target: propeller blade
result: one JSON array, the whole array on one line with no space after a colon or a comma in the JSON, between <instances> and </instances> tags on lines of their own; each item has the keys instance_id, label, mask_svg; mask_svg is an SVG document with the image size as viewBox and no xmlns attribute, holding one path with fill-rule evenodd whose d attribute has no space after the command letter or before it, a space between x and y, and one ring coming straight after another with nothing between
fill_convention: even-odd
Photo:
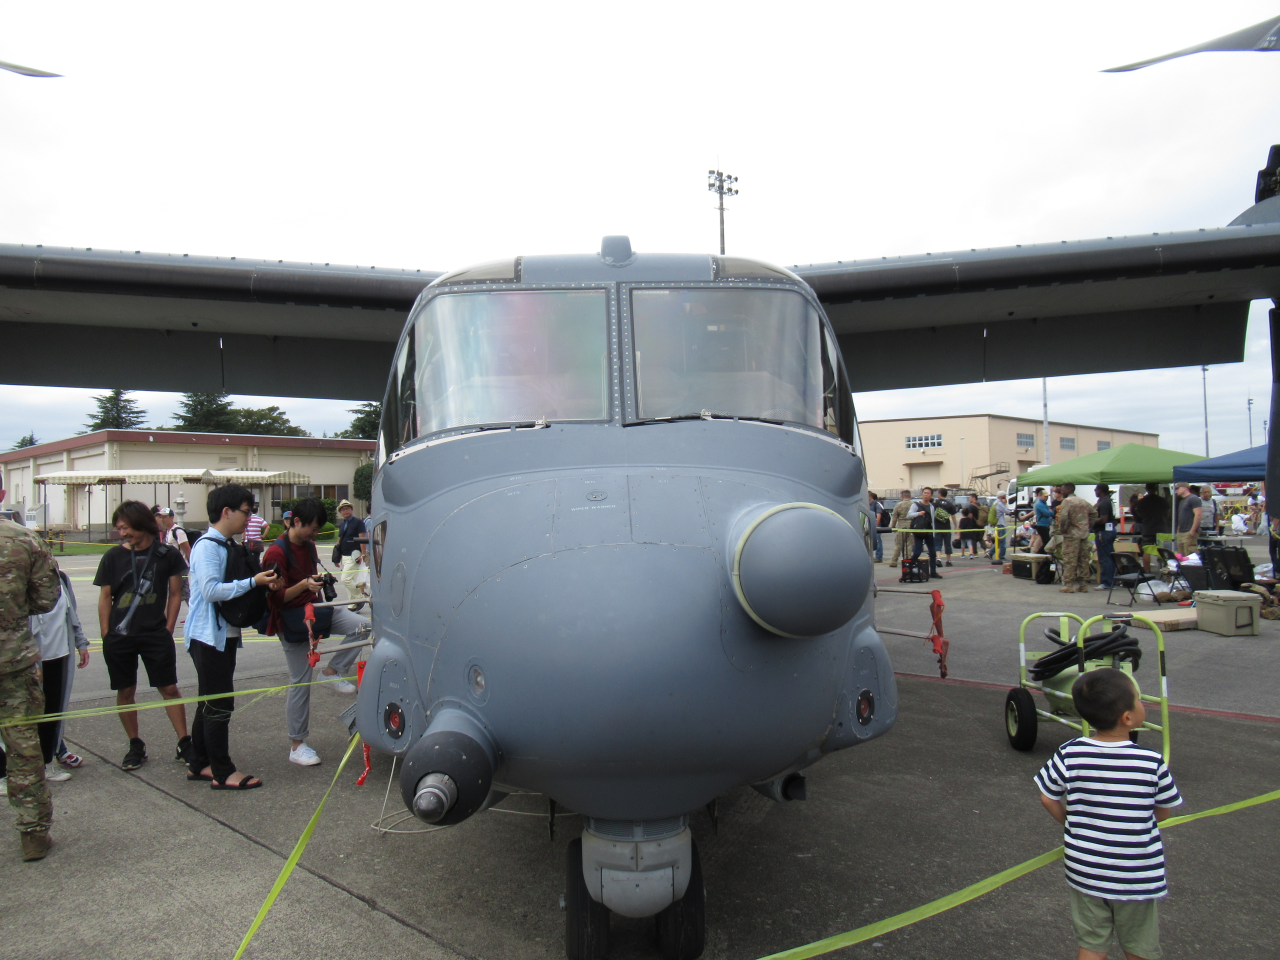
<instances>
[{"instance_id":1,"label":"propeller blade","mask_svg":"<svg viewBox=\"0 0 1280 960\"><path fill-rule=\"evenodd\" d=\"M1262 52L1280 50L1280 17L1257 24L1231 34L1194 46L1158 57L1102 71L1103 72L1127 72L1165 61L1201 52L1214 51L1255 51Z\"/></svg>"},{"instance_id":2,"label":"propeller blade","mask_svg":"<svg viewBox=\"0 0 1280 960\"><path fill-rule=\"evenodd\" d=\"M0 69L6 70L24 76L42 78L54 78L61 77L62 75L2 61L0 61Z\"/></svg>"}]
</instances>

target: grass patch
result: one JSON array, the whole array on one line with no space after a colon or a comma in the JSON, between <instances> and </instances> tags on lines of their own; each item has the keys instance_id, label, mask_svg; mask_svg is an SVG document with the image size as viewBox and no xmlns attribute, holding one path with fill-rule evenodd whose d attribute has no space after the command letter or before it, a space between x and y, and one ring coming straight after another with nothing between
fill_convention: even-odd
<instances>
[{"instance_id":1,"label":"grass patch","mask_svg":"<svg viewBox=\"0 0 1280 960\"><path fill-rule=\"evenodd\" d=\"M54 543L49 546L53 556L92 555L102 555L114 545L107 544L68 542L64 544Z\"/></svg>"}]
</instances>

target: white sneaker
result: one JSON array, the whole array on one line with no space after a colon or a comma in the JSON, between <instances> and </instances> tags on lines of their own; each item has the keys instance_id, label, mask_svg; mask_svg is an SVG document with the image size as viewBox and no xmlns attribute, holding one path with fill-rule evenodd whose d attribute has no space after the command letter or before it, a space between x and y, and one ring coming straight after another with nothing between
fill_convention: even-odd
<instances>
[{"instance_id":1,"label":"white sneaker","mask_svg":"<svg viewBox=\"0 0 1280 960\"><path fill-rule=\"evenodd\" d=\"M5 777L0 777L0 796L8 796L7 787L7 776Z\"/></svg>"},{"instance_id":2,"label":"white sneaker","mask_svg":"<svg viewBox=\"0 0 1280 960\"><path fill-rule=\"evenodd\" d=\"M45 766L45 780L48 782L61 782L71 779L71 774L58 766L56 762L51 762Z\"/></svg>"},{"instance_id":3,"label":"white sneaker","mask_svg":"<svg viewBox=\"0 0 1280 960\"><path fill-rule=\"evenodd\" d=\"M345 680L340 680L332 684L333 689L342 694L353 694L357 692L357 687L349 681Z\"/></svg>"},{"instance_id":4,"label":"white sneaker","mask_svg":"<svg viewBox=\"0 0 1280 960\"><path fill-rule=\"evenodd\" d=\"M321 763L321 759L315 751L304 742L304 743L290 751L288 759L293 763L305 766L317 765Z\"/></svg>"}]
</instances>

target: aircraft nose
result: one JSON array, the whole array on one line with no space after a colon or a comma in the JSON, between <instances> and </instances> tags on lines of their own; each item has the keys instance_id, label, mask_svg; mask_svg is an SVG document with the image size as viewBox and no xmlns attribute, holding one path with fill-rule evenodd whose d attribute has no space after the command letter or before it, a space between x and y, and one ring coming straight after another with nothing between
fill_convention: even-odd
<instances>
[{"instance_id":1,"label":"aircraft nose","mask_svg":"<svg viewBox=\"0 0 1280 960\"><path fill-rule=\"evenodd\" d=\"M747 521L737 541L733 559L733 583L740 603L757 623L774 633L790 637L813 637L828 633L847 623L863 604L870 585L870 559L856 531L842 516L817 504L796 502L766 508Z\"/></svg>"}]
</instances>

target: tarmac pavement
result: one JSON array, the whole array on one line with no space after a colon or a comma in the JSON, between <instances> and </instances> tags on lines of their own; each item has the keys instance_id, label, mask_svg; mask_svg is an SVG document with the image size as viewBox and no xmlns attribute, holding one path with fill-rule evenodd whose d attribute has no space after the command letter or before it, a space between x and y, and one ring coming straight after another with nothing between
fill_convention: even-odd
<instances>
[{"instance_id":1,"label":"tarmac pavement","mask_svg":"<svg viewBox=\"0 0 1280 960\"><path fill-rule=\"evenodd\" d=\"M882 919L936 899L1059 845L1061 829L1041 810L1031 776L1071 731L1047 724L1030 754L1010 750L1003 728L1004 687L1016 678L1018 621L1039 608L1103 613L1105 594L1071 595L999 574L997 568L967 560L941 581L952 677L977 682L941 681L927 643L886 636L900 679L900 721L886 737L830 756L807 771L809 801L778 805L745 787L720 798L718 835L704 812L692 818L706 873L708 957L747 960ZM11 833L0 868L0 958L230 958L332 777L347 738L337 715L351 699L323 686L313 691L313 744L326 762L310 769L288 764L282 698L241 703L232 725L232 753L241 768L265 779L264 788L239 794L186 781L163 710L139 715L152 759L134 774L116 767L127 745L115 716L81 719L69 725L68 740L87 760L69 782L53 784L56 848L44 862L22 864ZM369 826L381 816L392 765L376 755L367 785L358 787L358 752L338 779L310 846L246 955L251 957L562 958L565 847L582 829L577 815L561 816L549 841L544 798L519 795L455 828L429 831L412 818L398 827L415 833L378 836ZM1279 802L1166 830L1171 896L1160 905L1166 957L1273 958L1280 927L1275 908ZM978 900L834 956L922 958L986 955L1019 959L1074 955L1062 865L1053 864ZM1280 724L1180 711L1172 719L1172 768L1190 813L1280 788ZM1280 655L1280 622L1265 621L1258 638L1221 638L1195 631L1168 634L1172 699L1196 708L1277 716L1277 698L1270 690ZM241 688L287 682L272 641L247 645L242 660ZM652 922L613 918L613 959L657 957ZM924 631L928 605L918 598L882 595L878 622ZM77 707L104 703L105 677L94 681L90 665L77 681ZM393 785L385 810L398 818L404 811Z\"/></svg>"}]
</instances>

